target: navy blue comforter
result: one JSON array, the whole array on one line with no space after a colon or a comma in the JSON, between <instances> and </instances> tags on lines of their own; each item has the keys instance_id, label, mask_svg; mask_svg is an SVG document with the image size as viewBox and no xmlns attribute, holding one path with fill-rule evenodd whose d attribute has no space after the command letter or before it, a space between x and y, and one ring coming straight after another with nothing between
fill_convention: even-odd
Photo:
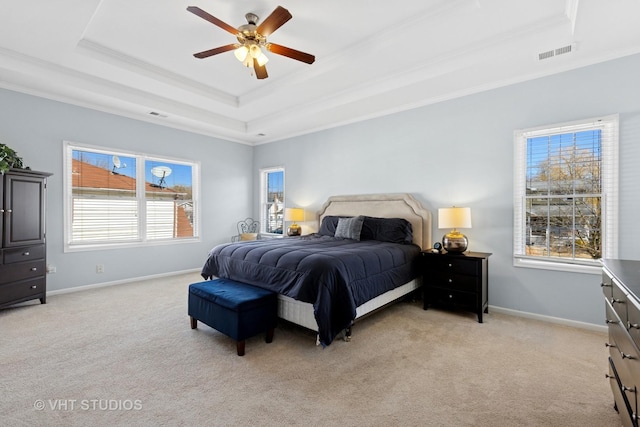
<instances>
[{"instance_id":1,"label":"navy blue comforter","mask_svg":"<svg viewBox=\"0 0 640 427\"><path fill-rule=\"evenodd\" d=\"M215 277L226 278L268 289L301 301L313 304L320 340L323 345L329 345L340 331L351 325L356 315L356 307L373 298L410 281L418 276L418 257L421 249L416 245L384 242L375 240L357 241L313 234L308 236L251 241L220 245L211 250L202 270L202 275L206 280Z\"/></svg>"}]
</instances>

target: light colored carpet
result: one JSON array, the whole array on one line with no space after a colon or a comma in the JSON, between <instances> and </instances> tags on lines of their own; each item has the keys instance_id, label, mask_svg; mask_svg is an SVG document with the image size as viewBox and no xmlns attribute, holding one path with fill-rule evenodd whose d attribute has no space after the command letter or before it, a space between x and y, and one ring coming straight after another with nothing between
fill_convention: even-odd
<instances>
[{"instance_id":1,"label":"light colored carpet","mask_svg":"<svg viewBox=\"0 0 640 427\"><path fill-rule=\"evenodd\" d=\"M421 308L421 302L400 302L355 324L352 342L337 341L325 349L315 346L315 334L282 321L271 344L265 344L263 335L248 340L245 357L237 357L233 340L200 323L197 330L191 330L187 313L187 284L202 280L196 273L48 297L46 306L33 303L0 311L0 426L72 426L221 425L388 426L619 426L621 422L614 410L611 390L605 376L607 367L606 334L497 314L487 314L485 324L476 323L474 314Z\"/></svg>"}]
</instances>

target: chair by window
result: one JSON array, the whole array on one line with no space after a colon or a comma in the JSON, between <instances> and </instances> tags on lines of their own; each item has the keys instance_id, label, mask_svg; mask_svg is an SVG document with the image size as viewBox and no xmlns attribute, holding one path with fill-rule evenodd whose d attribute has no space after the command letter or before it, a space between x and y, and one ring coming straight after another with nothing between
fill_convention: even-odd
<instances>
[{"instance_id":1,"label":"chair by window","mask_svg":"<svg viewBox=\"0 0 640 427\"><path fill-rule=\"evenodd\" d=\"M247 219L237 222L237 228L238 234L232 237L232 242L245 241L252 240L256 240L260 238L259 232L260 230L260 222L256 221L251 218L245 218Z\"/></svg>"}]
</instances>

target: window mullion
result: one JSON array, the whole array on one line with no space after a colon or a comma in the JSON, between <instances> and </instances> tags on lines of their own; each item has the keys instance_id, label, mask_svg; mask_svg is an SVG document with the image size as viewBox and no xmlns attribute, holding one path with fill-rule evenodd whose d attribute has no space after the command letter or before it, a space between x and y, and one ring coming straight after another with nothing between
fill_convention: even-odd
<instances>
[{"instance_id":1,"label":"window mullion","mask_svg":"<svg viewBox=\"0 0 640 427\"><path fill-rule=\"evenodd\" d=\"M138 208L138 228L141 242L147 242L147 231L146 220L147 216L145 174L145 158L139 155L136 159L137 168L136 191L136 197Z\"/></svg>"}]
</instances>

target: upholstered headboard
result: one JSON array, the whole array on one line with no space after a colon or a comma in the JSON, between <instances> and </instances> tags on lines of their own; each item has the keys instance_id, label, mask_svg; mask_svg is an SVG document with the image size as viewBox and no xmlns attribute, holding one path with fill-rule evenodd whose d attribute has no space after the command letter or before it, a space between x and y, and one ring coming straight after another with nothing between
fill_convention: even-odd
<instances>
[{"instance_id":1,"label":"upholstered headboard","mask_svg":"<svg viewBox=\"0 0 640 427\"><path fill-rule=\"evenodd\" d=\"M385 218L403 218L411 223L413 232L413 242L423 249L431 248L431 213L426 209L411 195L407 193L400 193L396 194L373 194L333 196L328 198L318 213L319 224L326 215L347 216L353 216L362 215Z\"/></svg>"}]
</instances>

